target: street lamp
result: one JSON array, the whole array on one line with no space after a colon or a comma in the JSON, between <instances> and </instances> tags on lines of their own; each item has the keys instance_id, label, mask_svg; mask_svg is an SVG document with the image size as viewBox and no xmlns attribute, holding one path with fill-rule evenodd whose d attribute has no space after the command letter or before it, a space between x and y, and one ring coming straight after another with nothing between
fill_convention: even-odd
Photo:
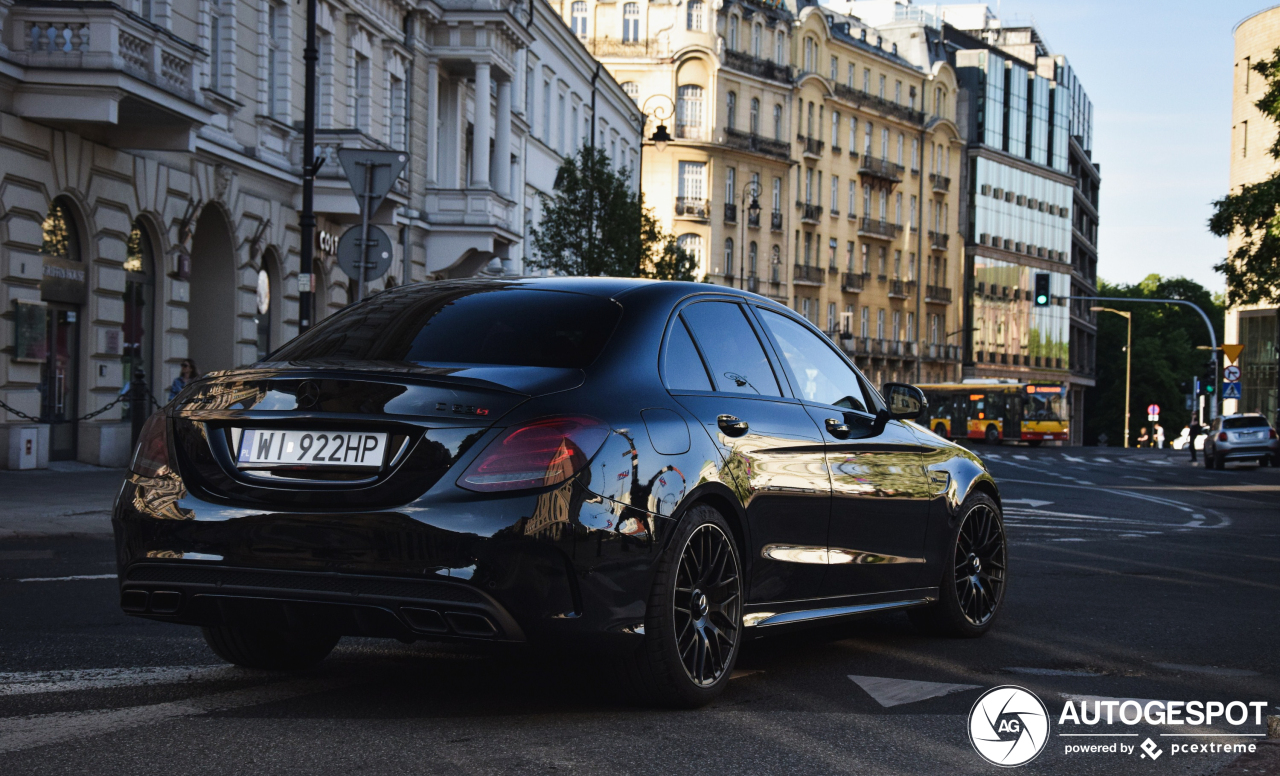
<instances>
[{"instance_id":1,"label":"street lamp","mask_svg":"<svg viewBox=\"0 0 1280 776\"><path fill-rule=\"evenodd\" d=\"M746 258L746 248L745 229L748 221L758 219L761 210L758 200L758 196L760 187L757 181L748 181L744 186L742 192L742 200L747 201L747 190L751 191L750 203L747 208L747 218L742 220L740 227L740 250L742 271L740 288L745 288L747 283Z\"/></svg>"},{"instance_id":2,"label":"street lamp","mask_svg":"<svg viewBox=\"0 0 1280 776\"><path fill-rule=\"evenodd\" d=\"M1122 311L1106 307L1094 306L1089 309L1095 312L1101 311L1114 313L1123 317L1128 321L1128 333L1126 351L1126 369L1124 442L1123 446L1126 450L1129 446L1130 432L1130 404L1131 370L1132 320L1132 314L1128 311Z\"/></svg>"},{"instance_id":3,"label":"street lamp","mask_svg":"<svg viewBox=\"0 0 1280 776\"><path fill-rule=\"evenodd\" d=\"M659 123L649 138L657 152L663 152L672 138L664 122L673 116L675 107L671 99L665 95L655 94L647 98L641 107L641 133L636 185L638 214L637 228L642 231L637 236L637 252L634 275L639 277L643 269L644 252L643 241L643 217L644 209L642 179L643 171L643 156L645 140L645 131L651 116ZM650 104L656 100L657 104L650 110Z\"/></svg>"}]
</instances>

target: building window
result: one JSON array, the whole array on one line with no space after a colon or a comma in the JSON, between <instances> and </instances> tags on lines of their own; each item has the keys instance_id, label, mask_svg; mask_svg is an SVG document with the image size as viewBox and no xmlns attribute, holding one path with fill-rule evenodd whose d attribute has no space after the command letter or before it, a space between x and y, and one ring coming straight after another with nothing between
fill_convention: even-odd
<instances>
[{"instance_id":1,"label":"building window","mask_svg":"<svg viewBox=\"0 0 1280 776\"><path fill-rule=\"evenodd\" d=\"M571 26L573 33L580 37L585 39L588 35L587 18L587 4L582 0L577 0L571 4Z\"/></svg>"},{"instance_id":2,"label":"building window","mask_svg":"<svg viewBox=\"0 0 1280 776\"><path fill-rule=\"evenodd\" d=\"M904 145L905 139L903 133L899 133L897 139L896 162L900 167L903 166L904 154Z\"/></svg>"},{"instance_id":3,"label":"building window","mask_svg":"<svg viewBox=\"0 0 1280 776\"><path fill-rule=\"evenodd\" d=\"M406 85L404 80L394 76L389 77L389 100L390 120L388 124L388 133L390 145L396 149L406 149Z\"/></svg>"},{"instance_id":4,"label":"building window","mask_svg":"<svg viewBox=\"0 0 1280 776\"><path fill-rule=\"evenodd\" d=\"M678 87L677 94L677 137L689 139L701 139L703 124L703 99L704 91L701 86L693 85L687 85Z\"/></svg>"},{"instance_id":5,"label":"building window","mask_svg":"<svg viewBox=\"0 0 1280 776\"><path fill-rule=\"evenodd\" d=\"M724 257L722 271L727 276L732 274L733 270L734 243L732 238L726 238L724 242Z\"/></svg>"},{"instance_id":6,"label":"building window","mask_svg":"<svg viewBox=\"0 0 1280 776\"><path fill-rule=\"evenodd\" d=\"M698 267L702 267L704 262L703 239L701 235L693 233L687 233L677 237L677 244L681 248L694 259Z\"/></svg>"},{"instance_id":7,"label":"building window","mask_svg":"<svg viewBox=\"0 0 1280 776\"><path fill-rule=\"evenodd\" d=\"M544 80L543 85L543 108L542 139L545 144L551 146L551 127L552 123L551 102L552 89L551 82Z\"/></svg>"},{"instance_id":8,"label":"building window","mask_svg":"<svg viewBox=\"0 0 1280 776\"><path fill-rule=\"evenodd\" d=\"M838 215L839 176L832 176L830 182L830 199L829 201L832 215Z\"/></svg>"},{"instance_id":9,"label":"building window","mask_svg":"<svg viewBox=\"0 0 1280 776\"><path fill-rule=\"evenodd\" d=\"M836 81L838 78L838 58L835 56L830 56L830 77L832 81Z\"/></svg>"},{"instance_id":10,"label":"building window","mask_svg":"<svg viewBox=\"0 0 1280 776\"><path fill-rule=\"evenodd\" d=\"M210 33L209 48L209 89L218 92L223 92L228 80L225 72L228 62L228 53L224 44L225 35L224 21L219 8L215 4L209 18L209 29Z\"/></svg>"},{"instance_id":11,"label":"building window","mask_svg":"<svg viewBox=\"0 0 1280 776\"><path fill-rule=\"evenodd\" d=\"M839 112L834 111L831 115L831 133L830 137L832 145L838 147L840 139L840 132L841 116Z\"/></svg>"},{"instance_id":12,"label":"building window","mask_svg":"<svg viewBox=\"0 0 1280 776\"><path fill-rule=\"evenodd\" d=\"M816 43L812 38L806 37L803 43L803 70L806 72L814 72L816 52Z\"/></svg>"},{"instance_id":13,"label":"building window","mask_svg":"<svg viewBox=\"0 0 1280 776\"><path fill-rule=\"evenodd\" d=\"M782 180L778 177L774 177L772 187L772 212L780 214L781 210L782 184Z\"/></svg>"},{"instance_id":14,"label":"building window","mask_svg":"<svg viewBox=\"0 0 1280 776\"><path fill-rule=\"evenodd\" d=\"M725 177L725 201L730 205L736 204L736 198L735 194L736 188L736 167L727 167Z\"/></svg>"},{"instance_id":15,"label":"building window","mask_svg":"<svg viewBox=\"0 0 1280 776\"><path fill-rule=\"evenodd\" d=\"M871 218L872 197L870 185L863 185L863 217L865 221Z\"/></svg>"},{"instance_id":16,"label":"building window","mask_svg":"<svg viewBox=\"0 0 1280 776\"><path fill-rule=\"evenodd\" d=\"M869 246L864 242L861 247L862 266L862 274L866 275L870 275L870 257ZM866 336L865 330L863 336Z\"/></svg>"},{"instance_id":17,"label":"building window","mask_svg":"<svg viewBox=\"0 0 1280 776\"><path fill-rule=\"evenodd\" d=\"M869 67L863 69L863 75L862 92L870 94L870 85L871 71Z\"/></svg>"},{"instance_id":18,"label":"building window","mask_svg":"<svg viewBox=\"0 0 1280 776\"><path fill-rule=\"evenodd\" d=\"M894 100L895 104L901 104L902 81L896 79L894 90Z\"/></svg>"},{"instance_id":19,"label":"building window","mask_svg":"<svg viewBox=\"0 0 1280 776\"><path fill-rule=\"evenodd\" d=\"M680 161L679 167L678 196L683 199L705 199L705 163L698 162Z\"/></svg>"},{"instance_id":20,"label":"building window","mask_svg":"<svg viewBox=\"0 0 1280 776\"><path fill-rule=\"evenodd\" d=\"M287 22L289 17L287 7L283 7L275 2L268 2L267 7L265 53L266 75L266 95L265 106L267 115L279 119L288 120L289 100L288 87L289 83L288 68L289 42Z\"/></svg>"},{"instance_id":21,"label":"building window","mask_svg":"<svg viewBox=\"0 0 1280 776\"><path fill-rule=\"evenodd\" d=\"M783 107L779 104L775 104L773 111L774 139L781 142L783 138Z\"/></svg>"},{"instance_id":22,"label":"building window","mask_svg":"<svg viewBox=\"0 0 1280 776\"><path fill-rule=\"evenodd\" d=\"M740 21L738 15L730 15L727 24L727 48L732 51L739 51L739 33Z\"/></svg>"},{"instance_id":23,"label":"building window","mask_svg":"<svg viewBox=\"0 0 1280 776\"><path fill-rule=\"evenodd\" d=\"M861 308L860 331L860 336L864 338L869 337L870 320L869 318L870 308L864 306Z\"/></svg>"},{"instance_id":24,"label":"building window","mask_svg":"<svg viewBox=\"0 0 1280 776\"><path fill-rule=\"evenodd\" d=\"M367 133L369 130L370 112L370 60L357 52L353 52L352 77L352 107L351 116L353 128Z\"/></svg>"},{"instance_id":25,"label":"building window","mask_svg":"<svg viewBox=\"0 0 1280 776\"><path fill-rule=\"evenodd\" d=\"M901 311L894 310L892 317L892 337L895 342L901 339Z\"/></svg>"},{"instance_id":26,"label":"building window","mask_svg":"<svg viewBox=\"0 0 1280 776\"><path fill-rule=\"evenodd\" d=\"M872 153L873 123L869 121L865 125L864 141L863 156L870 157Z\"/></svg>"},{"instance_id":27,"label":"building window","mask_svg":"<svg viewBox=\"0 0 1280 776\"><path fill-rule=\"evenodd\" d=\"M749 122L749 131L754 136L759 134L759 118L760 102L758 98L752 98L750 105Z\"/></svg>"},{"instance_id":28,"label":"building window","mask_svg":"<svg viewBox=\"0 0 1280 776\"><path fill-rule=\"evenodd\" d=\"M879 77L879 84L878 95L881 100L885 99L886 93L886 76L882 74Z\"/></svg>"},{"instance_id":29,"label":"building window","mask_svg":"<svg viewBox=\"0 0 1280 776\"><path fill-rule=\"evenodd\" d=\"M693 31L701 31L704 29L705 7L703 0L689 0L687 7L687 29Z\"/></svg>"},{"instance_id":30,"label":"building window","mask_svg":"<svg viewBox=\"0 0 1280 776\"><path fill-rule=\"evenodd\" d=\"M637 82L629 81L621 84L624 93L634 101L638 102L639 92L639 88Z\"/></svg>"},{"instance_id":31,"label":"building window","mask_svg":"<svg viewBox=\"0 0 1280 776\"><path fill-rule=\"evenodd\" d=\"M757 59L761 58L761 51L763 30L761 24L755 24L752 28L751 55Z\"/></svg>"},{"instance_id":32,"label":"building window","mask_svg":"<svg viewBox=\"0 0 1280 776\"><path fill-rule=\"evenodd\" d=\"M749 277L757 277L758 274L757 261L758 250L756 241L750 241L748 248L748 273Z\"/></svg>"},{"instance_id":33,"label":"building window","mask_svg":"<svg viewBox=\"0 0 1280 776\"><path fill-rule=\"evenodd\" d=\"M838 240L833 237L829 238L828 251L828 265L829 269L833 270L837 269Z\"/></svg>"},{"instance_id":34,"label":"building window","mask_svg":"<svg viewBox=\"0 0 1280 776\"><path fill-rule=\"evenodd\" d=\"M729 130L736 130L736 118L737 94L733 91L728 91L727 96L726 125Z\"/></svg>"},{"instance_id":35,"label":"building window","mask_svg":"<svg viewBox=\"0 0 1280 776\"><path fill-rule=\"evenodd\" d=\"M785 33L778 29L774 34L775 50L775 59L776 63L782 65L787 64L786 49L786 40Z\"/></svg>"},{"instance_id":36,"label":"building window","mask_svg":"<svg viewBox=\"0 0 1280 776\"><path fill-rule=\"evenodd\" d=\"M885 310L881 308L877 310L877 322L876 335L877 339L885 340Z\"/></svg>"},{"instance_id":37,"label":"building window","mask_svg":"<svg viewBox=\"0 0 1280 776\"><path fill-rule=\"evenodd\" d=\"M623 24L622 37L624 42L629 42L633 43L639 41L640 21L640 17L639 4L633 2L624 4L623 9Z\"/></svg>"},{"instance_id":38,"label":"building window","mask_svg":"<svg viewBox=\"0 0 1280 776\"><path fill-rule=\"evenodd\" d=\"M847 211L851 216L856 213L856 181L850 179L848 186L848 194Z\"/></svg>"},{"instance_id":39,"label":"building window","mask_svg":"<svg viewBox=\"0 0 1280 776\"><path fill-rule=\"evenodd\" d=\"M881 133L880 155L881 159L886 160L889 158L890 139L890 133L888 128L882 128Z\"/></svg>"}]
</instances>

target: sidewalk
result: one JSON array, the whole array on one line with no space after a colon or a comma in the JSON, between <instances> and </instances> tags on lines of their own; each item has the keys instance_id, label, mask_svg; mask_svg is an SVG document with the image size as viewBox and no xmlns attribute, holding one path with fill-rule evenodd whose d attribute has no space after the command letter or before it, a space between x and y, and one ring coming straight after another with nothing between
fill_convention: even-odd
<instances>
[{"instance_id":1,"label":"sidewalk","mask_svg":"<svg viewBox=\"0 0 1280 776\"><path fill-rule=\"evenodd\" d=\"M75 462L52 462L47 470L0 471L0 539L43 536L94 535L111 535L110 512L125 475L125 470L104 468Z\"/></svg>"}]
</instances>

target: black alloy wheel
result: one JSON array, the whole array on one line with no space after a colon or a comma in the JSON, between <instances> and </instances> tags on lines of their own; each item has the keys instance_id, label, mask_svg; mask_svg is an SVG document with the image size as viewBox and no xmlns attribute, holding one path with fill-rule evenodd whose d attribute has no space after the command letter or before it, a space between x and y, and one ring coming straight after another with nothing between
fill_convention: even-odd
<instances>
[{"instance_id":1,"label":"black alloy wheel","mask_svg":"<svg viewBox=\"0 0 1280 776\"><path fill-rule=\"evenodd\" d=\"M953 557L956 595L965 618L975 626L982 627L993 617L1002 597L1007 567L1004 530L992 505L980 503L972 507L962 520Z\"/></svg>"},{"instance_id":2,"label":"black alloy wheel","mask_svg":"<svg viewBox=\"0 0 1280 776\"><path fill-rule=\"evenodd\" d=\"M705 504L697 504L683 516L657 566L646 612L644 639L626 663L628 680L637 699L647 705L691 708L707 704L726 688L743 640L742 609L744 595L740 556L729 525L719 511Z\"/></svg>"},{"instance_id":3,"label":"black alloy wheel","mask_svg":"<svg viewBox=\"0 0 1280 776\"><path fill-rule=\"evenodd\" d=\"M966 499L959 511L960 517L952 529L950 546L952 550L942 571L937 602L928 606L907 610L914 625L929 633L959 637L978 637L989 629L997 616L1006 592L1008 567L1007 544L1000 507L988 494L974 491Z\"/></svg>"},{"instance_id":4,"label":"black alloy wheel","mask_svg":"<svg viewBox=\"0 0 1280 776\"><path fill-rule=\"evenodd\" d=\"M697 528L688 539L681 557L676 577L675 600L672 610L678 650L686 672L694 683L702 687L713 686L726 671L731 656L735 653L741 630L741 613L740 574L732 543L718 526L708 522Z\"/></svg>"}]
</instances>

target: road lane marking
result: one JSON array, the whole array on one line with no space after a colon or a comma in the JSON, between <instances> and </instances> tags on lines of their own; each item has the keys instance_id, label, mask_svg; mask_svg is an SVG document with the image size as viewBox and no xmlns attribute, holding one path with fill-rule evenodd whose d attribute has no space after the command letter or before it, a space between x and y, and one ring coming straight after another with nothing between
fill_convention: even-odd
<instances>
[{"instance_id":1,"label":"road lane marking","mask_svg":"<svg viewBox=\"0 0 1280 776\"><path fill-rule=\"evenodd\" d=\"M270 673L252 671L228 665L209 665L205 666L167 666L0 673L0 696L64 692L123 687L271 677Z\"/></svg>"},{"instance_id":2,"label":"road lane marking","mask_svg":"<svg viewBox=\"0 0 1280 776\"><path fill-rule=\"evenodd\" d=\"M1079 485L1060 483L1049 481L1036 481L1005 478L1001 478L1001 482L1065 488L1086 489L1096 493L1104 493L1123 496L1169 506L1192 514L1193 508L1183 503L1146 494L1097 486L1086 487ZM1213 514L1219 522L1213 525L1204 525L1194 526L1214 529L1226 527L1232 524L1231 519L1214 510L1204 510ZM1134 488L1142 486L1122 486L1128 488Z\"/></svg>"},{"instance_id":3,"label":"road lane marking","mask_svg":"<svg viewBox=\"0 0 1280 776\"><path fill-rule=\"evenodd\" d=\"M309 678L281 682L262 686L157 704L123 708L51 713L0 719L0 753L4 753L65 742L207 713L267 704L341 688L355 682L356 678L336 679L319 679Z\"/></svg>"},{"instance_id":4,"label":"road lane marking","mask_svg":"<svg viewBox=\"0 0 1280 776\"><path fill-rule=\"evenodd\" d=\"M1093 460L1096 462L1100 463L1109 464L1113 462L1109 459L1100 457L1095 457Z\"/></svg>"},{"instance_id":5,"label":"road lane marking","mask_svg":"<svg viewBox=\"0 0 1280 776\"><path fill-rule=\"evenodd\" d=\"M1005 667L1003 670L1010 672L1028 675L1043 676L1058 676L1089 677L1102 676L1100 672L1092 671L1084 669L1077 669L1073 670L1033 667Z\"/></svg>"},{"instance_id":6,"label":"road lane marking","mask_svg":"<svg viewBox=\"0 0 1280 776\"><path fill-rule=\"evenodd\" d=\"M1012 456L1014 459L1027 461L1031 460L1027 455L1016 454Z\"/></svg>"},{"instance_id":7,"label":"road lane marking","mask_svg":"<svg viewBox=\"0 0 1280 776\"><path fill-rule=\"evenodd\" d=\"M118 579L118 575L114 572L109 574L89 575L76 575L60 577L46 577L11 579L7 581L22 582L55 582L85 580Z\"/></svg>"},{"instance_id":8,"label":"road lane marking","mask_svg":"<svg viewBox=\"0 0 1280 776\"><path fill-rule=\"evenodd\" d=\"M1049 501L1045 501L1033 499L1026 499L1021 498L1017 499L1003 499L1002 504L1024 504L1031 508L1034 508L1053 504L1055 502Z\"/></svg>"},{"instance_id":9,"label":"road lane marking","mask_svg":"<svg viewBox=\"0 0 1280 776\"><path fill-rule=\"evenodd\" d=\"M1243 669L1228 668L1213 666L1204 666L1159 662L1152 662L1153 666L1173 671L1197 673L1227 677L1249 677L1262 675L1258 671Z\"/></svg>"},{"instance_id":10,"label":"road lane marking","mask_svg":"<svg viewBox=\"0 0 1280 776\"><path fill-rule=\"evenodd\" d=\"M848 675L850 679L860 687L883 707L891 707L970 690L981 689L983 685L928 682L924 681L889 678Z\"/></svg>"}]
</instances>

